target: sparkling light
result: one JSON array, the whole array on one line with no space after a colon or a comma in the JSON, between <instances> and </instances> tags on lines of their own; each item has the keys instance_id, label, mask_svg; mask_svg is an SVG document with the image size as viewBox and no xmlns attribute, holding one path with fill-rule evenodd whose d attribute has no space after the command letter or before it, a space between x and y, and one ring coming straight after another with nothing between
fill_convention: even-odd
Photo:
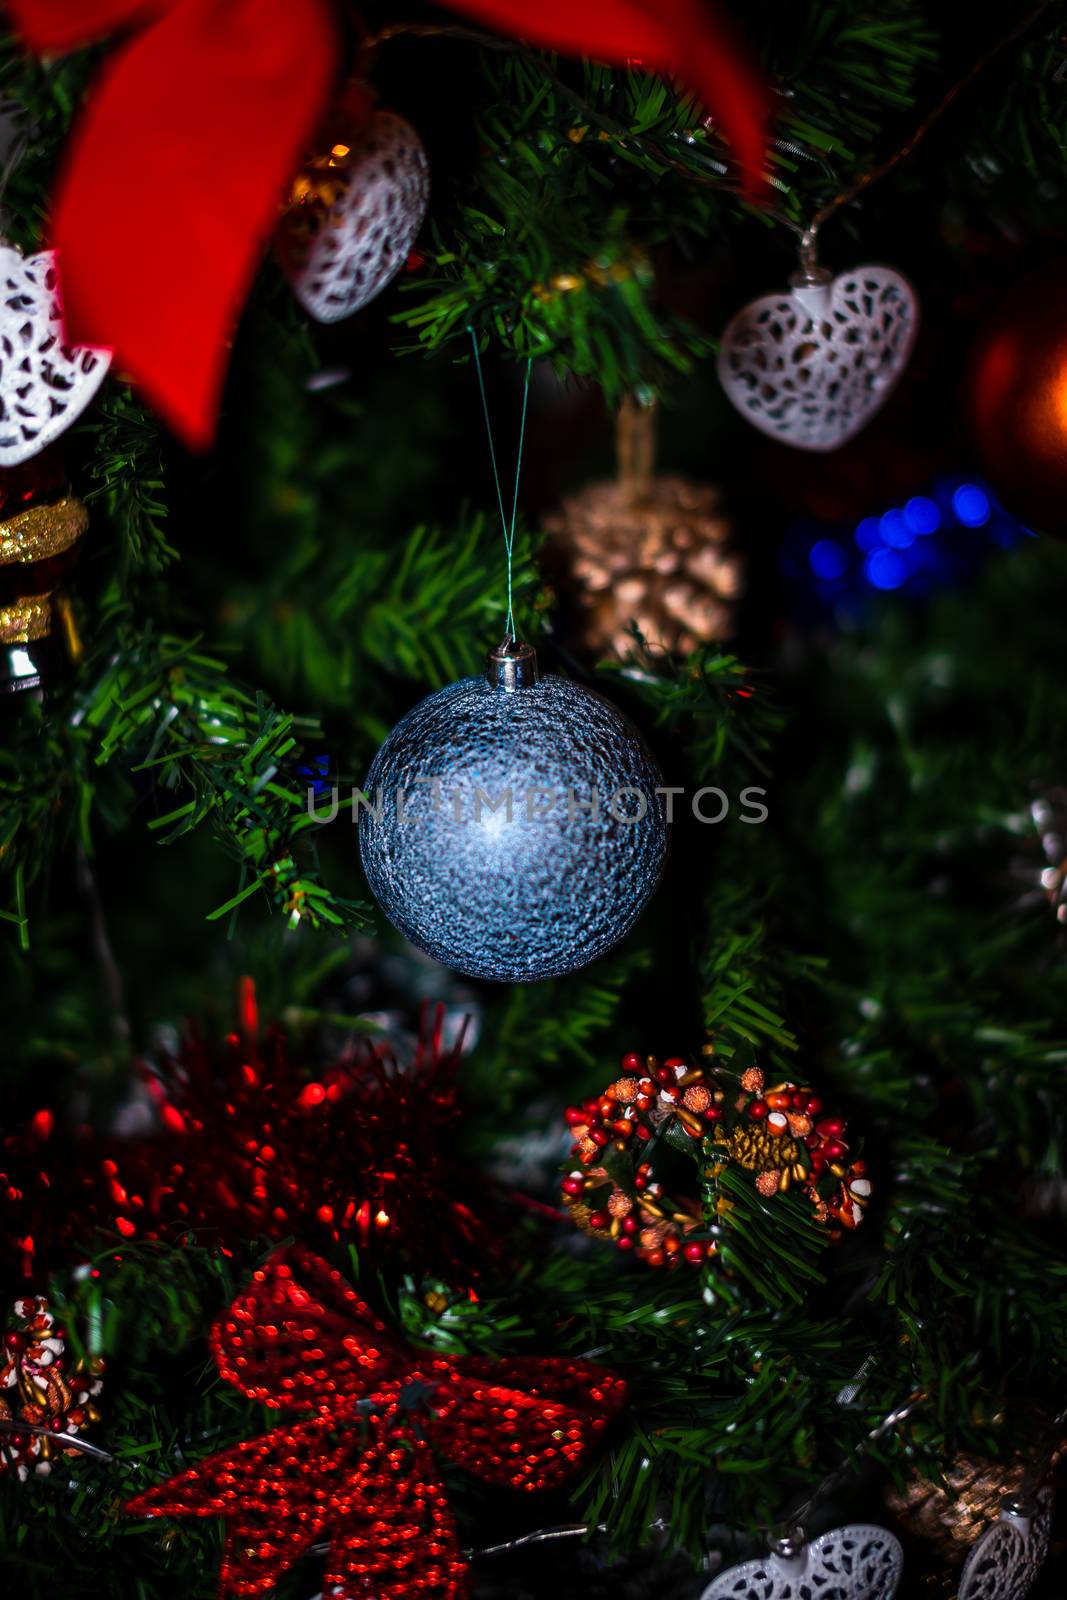
<instances>
[{"instance_id":1,"label":"sparkling light","mask_svg":"<svg viewBox=\"0 0 1067 1600\"><path fill-rule=\"evenodd\" d=\"M928 535L936 532L943 522L939 506L927 496L915 496L908 500L904 508L903 516L911 531L917 535Z\"/></svg>"},{"instance_id":2,"label":"sparkling light","mask_svg":"<svg viewBox=\"0 0 1067 1600\"><path fill-rule=\"evenodd\" d=\"M885 544L897 549L906 549L913 543L915 535L901 510L894 508L885 513L880 519L879 524L881 536Z\"/></svg>"},{"instance_id":3,"label":"sparkling light","mask_svg":"<svg viewBox=\"0 0 1067 1600\"><path fill-rule=\"evenodd\" d=\"M989 498L985 491L977 485L964 482L955 491L952 498L953 510L957 519L964 527L981 527L989 520L991 509Z\"/></svg>"},{"instance_id":4,"label":"sparkling light","mask_svg":"<svg viewBox=\"0 0 1067 1600\"><path fill-rule=\"evenodd\" d=\"M871 553L865 563L865 573L868 581L876 588L884 590L892 590L900 587L905 581L908 575L906 563L896 551L888 548L882 548Z\"/></svg>"}]
</instances>

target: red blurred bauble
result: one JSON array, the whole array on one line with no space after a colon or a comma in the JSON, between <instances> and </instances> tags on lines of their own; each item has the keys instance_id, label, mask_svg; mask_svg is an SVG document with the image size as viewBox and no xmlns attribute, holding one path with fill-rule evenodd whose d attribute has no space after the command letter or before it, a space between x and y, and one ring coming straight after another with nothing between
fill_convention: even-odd
<instances>
[{"instance_id":1,"label":"red blurred bauble","mask_svg":"<svg viewBox=\"0 0 1067 1600\"><path fill-rule=\"evenodd\" d=\"M972 434L986 476L1007 510L1036 531L1067 537L1067 261L1059 261L1027 276L1004 297L979 337L967 376L965 399Z\"/></svg>"},{"instance_id":2,"label":"red blurred bauble","mask_svg":"<svg viewBox=\"0 0 1067 1600\"><path fill-rule=\"evenodd\" d=\"M412 1062L399 1063L386 1044L362 1039L328 1069L317 1069L275 1029L259 1038L251 999L242 1030L214 1049L195 1036L185 1041L176 1055L140 1072L156 1125L151 1135L133 1138L102 1137L83 1129L71 1138L48 1109L0 1140L0 1197L4 1201L0 1263L30 1279L104 1241L181 1240L227 1248L248 1240L293 1238L320 1247L345 1238L376 1259L397 1254L414 1269L466 1287L496 1245L483 1183L456 1158L451 1145L459 1112L456 1078L462 1042L445 1047L441 1035L443 1011L424 1033Z\"/></svg>"}]
</instances>

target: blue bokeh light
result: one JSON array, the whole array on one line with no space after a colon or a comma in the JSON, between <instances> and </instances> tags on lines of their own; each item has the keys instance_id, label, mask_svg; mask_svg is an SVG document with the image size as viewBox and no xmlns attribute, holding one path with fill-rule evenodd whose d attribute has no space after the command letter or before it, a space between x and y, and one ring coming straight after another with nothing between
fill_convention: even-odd
<instances>
[{"instance_id":1,"label":"blue bokeh light","mask_svg":"<svg viewBox=\"0 0 1067 1600\"><path fill-rule=\"evenodd\" d=\"M825 538L814 543L809 553L809 562L813 572L820 579L830 581L838 579L846 572L849 562L848 554L844 548L837 540Z\"/></svg>"},{"instance_id":2,"label":"blue bokeh light","mask_svg":"<svg viewBox=\"0 0 1067 1600\"><path fill-rule=\"evenodd\" d=\"M866 552L870 552L882 548L883 542L880 527L880 519L875 517L867 517L862 520L855 529L854 538L860 549Z\"/></svg>"},{"instance_id":3,"label":"blue bokeh light","mask_svg":"<svg viewBox=\"0 0 1067 1600\"><path fill-rule=\"evenodd\" d=\"M945 472L931 481L925 493L915 495L853 524L805 519L795 524L781 553L782 570L790 582L806 586L816 610L830 609L839 620L860 618L863 594L895 592L918 598L939 586L964 580L994 549L1007 550L1033 534L1005 510L986 484Z\"/></svg>"},{"instance_id":4,"label":"blue bokeh light","mask_svg":"<svg viewBox=\"0 0 1067 1600\"><path fill-rule=\"evenodd\" d=\"M989 519L991 511L989 496L980 486L970 483L963 483L954 492L952 498L953 510L958 521L965 527L982 527Z\"/></svg>"},{"instance_id":5,"label":"blue bokeh light","mask_svg":"<svg viewBox=\"0 0 1067 1600\"><path fill-rule=\"evenodd\" d=\"M903 513L904 519L911 531L916 535L923 536L936 532L942 524L941 512L935 501L926 496L915 496L906 503Z\"/></svg>"},{"instance_id":6,"label":"blue bokeh light","mask_svg":"<svg viewBox=\"0 0 1067 1600\"><path fill-rule=\"evenodd\" d=\"M883 590L891 590L899 588L905 581L908 575L907 564L898 552L887 547L871 552L865 563L865 574L868 581L873 587Z\"/></svg>"},{"instance_id":7,"label":"blue bokeh light","mask_svg":"<svg viewBox=\"0 0 1067 1600\"><path fill-rule=\"evenodd\" d=\"M915 534L908 525L903 512L896 507L886 512L879 520L879 527L882 539L885 544L896 549L907 549L914 541Z\"/></svg>"}]
</instances>

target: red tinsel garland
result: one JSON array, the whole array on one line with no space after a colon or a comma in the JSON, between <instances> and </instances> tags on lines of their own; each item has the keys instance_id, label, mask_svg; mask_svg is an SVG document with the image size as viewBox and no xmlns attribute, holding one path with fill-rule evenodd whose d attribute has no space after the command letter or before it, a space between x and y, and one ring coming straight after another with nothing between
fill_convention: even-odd
<instances>
[{"instance_id":1,"label":"red tinsel garland","mask_svg":"<svg viewBox=\"0 0 1067 1600\"><path fill-rule=\"evenodd\" d=\"M340 1600L457 1599L467 1593L466 1570L434 1452L491 1483L525 1491L553 1489L579 1465L626 1398L623 1380L582 1360L519 1358L501 1362L408 1351L394 1343L385 1327L329 1265L302 1250L280 1250L268 1260L212 1331L212 1347L221 1376L258 1402L311 1416L214 1456L132 1500L125 1509L133 1515L223 1515L228 1527L221 1572L221 1595L252 1596L272 1588L281 1574L325 1536L330 1544L322 1591Z\"/></svg>"},{"instance_id":2,"label":"red tinsel garland","mask_svg":"<svg viewBox=\"0 0 1067 1600\"><path fill-rule=\"evenodd\" d=\"M419 1272L433 1272L467 1285L494 1244L483 1184L452 1155L450 1145L459 1113L456 1085L461 1046L443 1047L440 1012L408 1065L397 1063L387 1046L361 1041L352 1058L315 1075L278 1031L230 1036L219 1053L194 1036L157 1071L141 1070L157 1126L152 1135L132 1139L102 1138L87 1131L70 1140L47 1108L0 1142L0 1184L5 1252L30 1279L101 1238L123 1241L183 1237L226 1247L258 1237L328 1243L347 1236L372 1255L400 1249Z\"/></svg>"}]
</instances>

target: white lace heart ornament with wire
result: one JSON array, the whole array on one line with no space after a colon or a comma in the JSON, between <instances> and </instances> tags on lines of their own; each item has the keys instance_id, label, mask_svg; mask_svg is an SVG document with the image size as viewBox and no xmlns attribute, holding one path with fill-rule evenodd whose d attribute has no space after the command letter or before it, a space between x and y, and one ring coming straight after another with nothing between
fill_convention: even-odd
<instances>
[{"instance_id":1,"label":"white lace heart ornament with wire","mask_svg":"<svg viewBox=\"0 0 1067 1600\"><path fill-rule=\"evenodd\" d=\"M793 276L788 292L763 296L738 311L723 333L718 361L719 378L730 401L757 429L788 445L809 451L832 452L857 434L884 403L906 368L917 335L919 316L917 295L903 275L886 266L863 266L835 277L816 266Z\"/></svg>"},{"instance_id":2,"label":"white lace heart ornament with wire","mask_svg":"<svg viewBox=\"0 0 1067 1600\"><path fill-rule=\"evenodd\" d=\"M429 196L429 167L425 149L415 129L404 118L384 109L373 114L353 145L336 145L325 166L317 163L302 176L307 197L294 200L279 228L276 244L282 268L303 308L316 320L329 324L351 315L380 293L403 268L425 215Z\"/></svg>"},{"instance_id":3,"label":"white lace heart ornament with wire","mask_svg":"<svg viewBox=\"0 0 1067 1600\"><path fill-rule=\"evenodd\" d=\"M958 1600L1025 1600L1048 1553L1051 1521L1051 1492L1042 1488L1028 1508L1014 1507L1006 1503L999 1518L977 1540L965 1562L958 1591Z\"/></svg>"},{"instance_id":4,"label":"white lace heart ornament with wire","mask_svg":"<svg viewBox=\"0 0 1067 1600\"><path fill-rule=\"evenodd\" d=\"M893 1534L878 1526L858 1524L832 1529L808 1543L796 1536L780 1541L766 1557L743 1563L718 1575L704 1591L701 1600L892 1600L900 1581L903 1563L902 1547Z\"/></svg>"},{"instance_id":5,"label":"white lace heart ornament with wire","mask_svg":"<svg viewBox=\"0 0 1067 1600\"><path fill-rule=\"evenodd\" d=\"M93 399L111 363L110 351L69 345L64 338L55 251L44 251L26 258L10 245L0 245L0 468L12 467L36 455L73 423Z\"/></svg>"}]
</instances>

